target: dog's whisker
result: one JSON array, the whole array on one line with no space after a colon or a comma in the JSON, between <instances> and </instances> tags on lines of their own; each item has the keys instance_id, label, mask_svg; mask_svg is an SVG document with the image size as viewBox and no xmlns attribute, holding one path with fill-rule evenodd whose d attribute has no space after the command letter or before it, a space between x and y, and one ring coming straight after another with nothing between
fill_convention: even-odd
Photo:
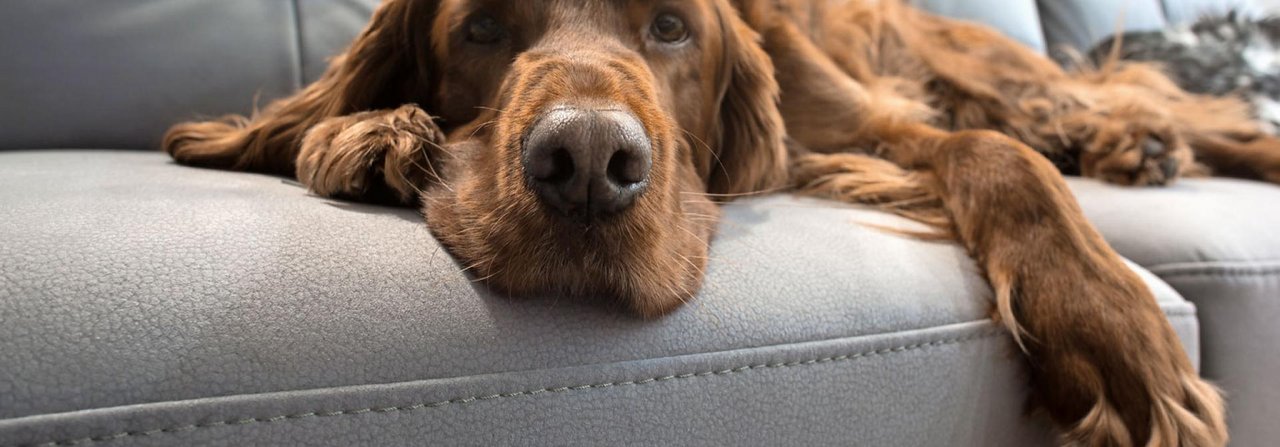
<instances>
[{"instance_id":1,"label":"dog's whisker","mask_svg":"<svg viewBox=\"0 0 1280 447\"><path fill-rule=\"evenodd\" d=\"M702 237L697 235L697 234L681 225L676 226L688 234L692 237L697 241L701 243L705 246L709 246L709 241Z\"/></svg>"},{"instance_id":2,"label":"dog's whisker","mask_svg":"<svg viewBox=\"0 0 1280 447\"><path fill-rule=\"evenodd\" d=\"M447 189L451 192L457 193L440 174L435 168L435 164L430 162L429 158L427 159L426 166L424 166L415 158L411 158L411 163L419 169L430 174L435 179L436 183ZM426 192L416 186L415 187L420 195Z\"/></svg>"},{"instance_id":3,"label":"dog's whisker","mask_svg":"<svg viewBox=\"0 0 1280 447\"><path fill-rule=\"evenodd\" d=\"M685 213L684 216L692 220L703 222L715 222L720 220L720 218L716 216L710 215L691 213Z\"/></svg>"},{"instance_id":4,"label":"dog's whisker","mask_svg":"<svg viewBox=\"0 0 1280 447\"><path fill-rule=\"evenodd\" d=\"M418 137L426 146L420 146L420 150L426 153L427 159L431 159L431 155L445 155L455 159L457 158L457 154L432 139L419 136ZM428 151L427 146L431 147L435 149L435 151Z\"/></svg>"},{"instance_id":5,"label":"dog's whisker","mask_svg":"<svg viewBox=\"0 0 1280 447\"><path fill-rule=\"evenodd\" d=\"M481 283L500 275L505 269L492 270L492 269L500 255L495 254L494 256L485 261L475 263L472 267L485 266L485 270L489 270L488 274L482 277L477 277L472 280L473 283ZM472 270L470 268L464 271Z\"/></svg>"},{"instance_id":6,"label":"dog's whisker","mask_svg":"<svg viewBox=\"0 0 1280 447\"><path fill-rule=\"evenodd\" d=\"M476 261L461 269L459 272L465 274L469 274L473 270L478 269L485 261Z\"/></svg>"},{"instance_id":7,"label":"dog's whisker","mask_svg":"<svg viewBox=\"0 0 1280 447\"><path fill-rule=\"evenodd\" d=\"M497 124L498 120L493 120L487 121L476 126L469 135L469 138L473 138L481 131L485 128L489 126Z\"/></svg>"},{"instance_id":8,"label":"dog's whisker","mask_svg":"<svg viewBox=\"0 0 1280 447\"><path fill-rule=\"evenodd\" d=\"M731 198L736 197L745 197L769 194L783 192L792 190L795 188L789 185L780 187L766 189L748 192L723 194L685 191L681 191L680 194L701 196L708 197Z\"/></svg>"},{"instance_id":9,"label":"dog's whisker","mask_svg":"<svg viewBox=\"0 0 1280 447\"><path fill-rule=\"evenodd\" d=\"M501 274L506 270L500 269L489 274L483 277L473 279L472 282L475 283L483 283Z\"/></svg>"},{"instance_id":10,"label":"dog's whisker","mask_svg":"<svg viewBox=\"0 0 1280 447\"><path fill-rule=\"evenodd\" d=\"M691 132L685 129L681 129L681 131L701 145L713 158L716 164L725 176L726 179L731 179L731 174L716 151L712 149L710 145Z\"/></svg>"}]
</instances>

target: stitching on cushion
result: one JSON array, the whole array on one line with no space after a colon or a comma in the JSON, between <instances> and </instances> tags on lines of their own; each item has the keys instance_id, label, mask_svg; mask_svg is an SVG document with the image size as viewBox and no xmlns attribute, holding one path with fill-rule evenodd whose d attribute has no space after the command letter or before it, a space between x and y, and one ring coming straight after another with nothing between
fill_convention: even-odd
<instances>
[{"instance_id":1,"label":"stitching on cushion","mask_svg":"<svg viewBox=\"0 0 1280 447\"><path fill-rule=\"evenodd\" d=\"M1203 276L1218 277L1243 277L1250 276L1263 277L1280 275L1280 266L1233 267L1229 266L1198 266L1194 267L1171 267L1163 269L1157 268L1149 269L1162 278L1173 277Z\"/></svg>"},{"instance_id":2,"label":"stitching on cushion","mask_svg":"<svg viewBox=\"0 0 1280 447\"><path fill-rule=\"evenodd\" d=\"M756 364L721 370L688 373L635 380L538 389L469 397L399 406L377 407L329 411L317 411L268 417L239 418L213 422L147 430L117 432L111 434L33 444L37 447L71 446L111 441L133 437L144 437L167 433L188 432L206 428L276 423L293 420L366 414L378 414L404 412L455 405L462 405L482 401L532 396L549 393L559 393L617 387L638 386L670 381L702 377L731 375L754 370L784 368L850 361L966 342L1003 335L1003 330L987 330L971 335L896 347L800 361Z\"/></svg>"},{"instance_id":3,"label":"stitching on cushion","mask_svg":"<svg viewBox=\"0 0 1280 447\"><path fill-rule=\"evenodd\" d=\"M291 0L290 3L293 19L294 46L297 53L295 61L296 76L294 80L296 89L300 90L306 86L306 57L305 52L306 48L304 44L302 11L298 0Z\"/></svg>"}]
</instances>

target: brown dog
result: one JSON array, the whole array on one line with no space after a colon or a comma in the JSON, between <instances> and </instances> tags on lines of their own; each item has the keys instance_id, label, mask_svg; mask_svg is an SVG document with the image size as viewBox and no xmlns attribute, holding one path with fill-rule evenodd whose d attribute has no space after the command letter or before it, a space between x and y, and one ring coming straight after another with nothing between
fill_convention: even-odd
<instances>
[{"instance_id":1,"label":"brown dog","mask_svg":"<svg viewBox=\"0 0 1280 447\"><path fill-rule=\"evenodd\" d=\"M318 195L420 204L437 238L492 287L512 294L554 293L614 295L643 316L660 316L693 297L700 286L719 209L712 200L794 187L804 193L879 206L935 225L964 244L979 262L998 294L997 313L1030 357L1038 400L1064 429L1067 442L1091 445L1225 445L1224 405L1215 388L1199 379L1148 289L1084 219L1052 160L1086 175L1124 184L1161 184L1204 169L1195 156L1222 173L1280 182L1280 143L1261 134L1238 101L1186 95L1149 67L1119 66L1071 76L1041 57L984 28L933 17L891 1L778 0L612 1L386 0L364 32L317 83L252 117L177 125L165 138L165 149L186 164L294 175Z\"/></svg>"}]
</instances>

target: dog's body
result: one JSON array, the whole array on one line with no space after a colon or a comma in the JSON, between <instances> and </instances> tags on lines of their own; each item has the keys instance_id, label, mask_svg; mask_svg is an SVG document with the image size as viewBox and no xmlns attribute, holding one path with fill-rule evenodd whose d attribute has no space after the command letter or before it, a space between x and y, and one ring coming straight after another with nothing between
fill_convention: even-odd
<instances>
[{"instance_id":1,"label":"dog's body","mask_svg":"<svg viewBox=\"0 0 1280 447\"><path fill-rule=\"evenodd\" d=\"M998 294L995 316L1007 326L1029 356L1037 400L1064 429L1068 441L1091 445L1223 445L1226 441L1223 402L1214 388L1198 378L1175 335L1143 283L1084 219L1055 165L1123 184L1162 184L1199 169L1196 158L1219 172L1280 182L1280 142L1263 135L1238 101L1185 94L1152 69L1136 66L1071 76L1047 60L984 28L934 17L893 1L780 0L618 1L387 0L366 30L318 83L248 119L178 125L166 138L165 147L178 161L197 165L292 174L319 195L420 203L435 235L482 280L512 294L556 292L613 295L644 316L662 315L689 299L699 289L718 210L711 197L730 197L794 186L802 193L874 205L936 225L969 248Z\"/></svg>"}]
</instances>

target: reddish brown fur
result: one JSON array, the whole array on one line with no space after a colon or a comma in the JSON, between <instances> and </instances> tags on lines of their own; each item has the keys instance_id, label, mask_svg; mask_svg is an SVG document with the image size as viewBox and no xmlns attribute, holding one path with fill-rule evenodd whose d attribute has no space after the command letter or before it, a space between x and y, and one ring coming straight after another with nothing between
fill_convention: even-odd
<instances>
[{"instance_id":1,"label":"reddish brown fur","mask_svg":"<svg viewBox=\"0 0 1280 447\"><path fill-rule=\"evenodd\" d=\"M363 199L420 200L432 231L476 275L509 294L560 293L613 295L644 316L660 316L691 298L700 287L718 210L711 198L757 193L792 184L806 194L874 205L933 225L970 249L996 290L995 313L1030 357L1038 401L1065 430L1065 443L1089 445L1223 445L1226 441L1223 404L1215 388L1200 380L1146 287L1086 221L1051 160L1089 176L1124 184L1164 184L1207 167L1221 173L1280 182L1280 144L1251 123L1242 104L1230 99L1199 97L1182 92L1150 66L1117 64L1074 75L985 28L931 16L891 0L735 0L593 2L589 1L505 2L494 0L386 0L367 29L319 82L253 117L177 125L165 139L166 150L183 163L295 175L316 194ZM530 192L520 166L523 138L542 112L567 102L623 108L638 117L654 146L650 187L625 214L577 231L567 231ZM692 28L693 45L658 48L642 32L657 11L678 13ZM475 10L496 15L513 32L496 46L479 48L459 38Z\"/></svg>"}]
</instances>

